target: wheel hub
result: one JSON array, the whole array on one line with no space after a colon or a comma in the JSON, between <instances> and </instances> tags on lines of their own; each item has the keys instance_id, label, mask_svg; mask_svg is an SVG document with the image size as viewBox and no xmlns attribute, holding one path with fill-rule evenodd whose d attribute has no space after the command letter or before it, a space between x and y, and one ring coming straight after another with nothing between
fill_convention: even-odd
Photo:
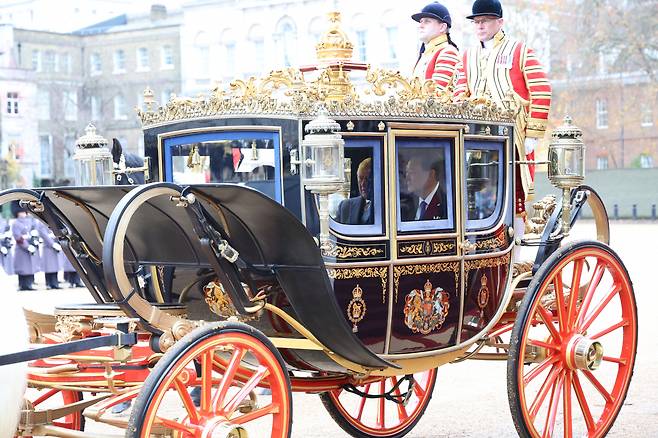
<instances>
[{"instance_id":1,"label":"wheel hub","mask_svg":"<svg viewBox=\"0 0 658 438\"><path fill-rule=\"evenodd\" d=\"M565 351L566 357L566 362L569 368L575 370L585 370L594 371L600 366L603 356L603 345L599 342L579 335L573 337L568 343Z\"/></svg>"},{"instance_id":2,"label":"wheel hub","mask_svg":"<svg viewBox=\"0 0 658 438\"><path fill-rule=\"evenodd\" d=\"M205 425L202 437L207 438L248 438L248 432L244 427L225 421L218 417L215 422L212 420Z\"/></svg>"}]
</instances>

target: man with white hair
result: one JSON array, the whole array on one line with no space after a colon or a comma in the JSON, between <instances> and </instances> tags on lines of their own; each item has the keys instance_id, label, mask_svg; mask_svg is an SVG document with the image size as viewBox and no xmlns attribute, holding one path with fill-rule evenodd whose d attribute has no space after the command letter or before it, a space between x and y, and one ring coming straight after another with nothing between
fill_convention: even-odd
<instances>
[{"instance_id":1,"label":"man with white hair","mask_svg":"<svg viewBox=\"0 0 658 438\"><path fill-rule=\"evenodd\" d=\"M551 87L544 69L532 50L524 42L510 38L502 29L504 23L502 4L497 0L476 0L472 7L472 14L466 18L472 21L476 35L480 42L476 47L466 50L459 65L459 76L455 93L456 97L487 97L502 106L509 93L521 104L521 111L517 114L514 136L514 142L518 160L535 160L534 151L539 139L544 136L551 102ZM534 166L521 165L516 168L516 183L515 210L518 216L514 226L517 233L523 235L523 222L526 216L525 207L526 200L531 200L534 193Z\"/></svg>"}]
</instances>

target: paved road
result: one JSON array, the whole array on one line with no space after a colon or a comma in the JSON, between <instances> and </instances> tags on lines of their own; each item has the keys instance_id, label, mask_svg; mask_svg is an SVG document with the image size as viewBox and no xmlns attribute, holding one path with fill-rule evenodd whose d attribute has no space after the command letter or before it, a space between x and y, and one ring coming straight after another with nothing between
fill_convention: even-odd
<instances>
[{"instance_id":1,"label":"paved road","mask_svg":"<svg viewBox=\"0 0 658 438\"><path fill-rule=\"evenodd\" d=\"M643 224L619 223L612 226L612 246L620 255L627 267L634 283L638 306L640 326L638 351L635 373L626 402L609 436L614 437L658 437L658 318L657 313L658 301L656 265L653 251L658 247L658 224ZM408 437L496 437L516 435L508 407L506 387L506 367L504 362L470 362L445 366L439 369L439 376L433 398L426 413ZM317 396L295 393L294 398L294 416L293 437L319 438L346 436L324 410ZM84 290L44 291L16 294L11 292L15 287L15 279L5 277L0 281L7 293L15 296L27 306L41 310L46 310L58 302L84 302L90 300ZM90 423L87 430L111 431Z\"/></svg>"}]
</instances>

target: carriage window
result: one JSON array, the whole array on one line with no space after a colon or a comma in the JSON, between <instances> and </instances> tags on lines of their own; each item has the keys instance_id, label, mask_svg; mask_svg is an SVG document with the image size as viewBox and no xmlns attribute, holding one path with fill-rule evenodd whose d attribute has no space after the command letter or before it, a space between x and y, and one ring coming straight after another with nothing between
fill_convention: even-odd
<instances>
[{"instance_id":1,"label":"carriage window","mask_svg":"<svg viewBox=\"0 0 658 438\"><path fill-rule=\"evenodd\" d=\"M502 155L503 145L490 142L466 142L465 147L466 178L467 196L467 229L485 228L492 225L497 221L502 204L503 186L502 182L503 164Z\"/></svg>"},{"instance_id":2,"label":"carriage window","mask_svg":"<svg viewBox=\"0 0 658 438\"><path fill-rule=\"evenodd\" d=\"M281 181L279 159L279 133L235 131L191 135L165 140L165 180L180 184L216 183L237 183L257 189L273 199L281 201L280 185L275 182Z\"/></svg>"},{"instance_id":3,"label":"carriage window","mask_svg":"<svg viewBox=\"0 0 658 438\"><path fill-rule=\"evenodd\" d=\"M346 163L346 172L349 177L349 181L340 193L335 194L330 197L330 207L331 225L333 229L344 234L355 235L382 234L382 212L383 204L382 181L381 144L380 139L346 138L345 153Z\"/></svg>"},{"instance_id":4,"label":"carriage window","mask_svg":"<svg viewBox=\"0 0 658 438\"><path fill-rule=\"evenodd\" d=\"M445 139L397 138L398 197L398 230L403 231L415 231L452 228L453 224L451 160L451 140Z\"/></svg>"}]
</instances>

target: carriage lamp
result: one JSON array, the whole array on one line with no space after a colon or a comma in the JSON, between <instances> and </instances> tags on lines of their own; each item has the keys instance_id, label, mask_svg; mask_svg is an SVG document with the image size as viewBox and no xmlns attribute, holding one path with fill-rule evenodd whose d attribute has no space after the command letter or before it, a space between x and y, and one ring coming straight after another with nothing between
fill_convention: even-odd
<instances>
[{"instance_id":1,"label":"carriage lamp","mask_svg":"<svg viewBox=\"0 0 658 438\"><path fill-rule=\"evenodd\" d=\"M306 133L301 145L301 180L306 189L319 197L318 207L320 223L320 249L329 249L329 195L341 191L345 183L344 150L344 141L339 133L340 125L335 121L329 118L323 109L316 118L309 122L305 129Z\"/></svg>"},{"instance_id":2,"label":"carriage lamp","mask_svg":"<svg viewBox=\"0 0 658 438\"><path fill-rule=\"evenodd\" d=\"M555 129L552 134L552 139L548 149L548 178L553 185L563 191L562 208L562 231L565 236L570 232L570 190L579 186L584 179L585 173L584 165L585 155L585 146L582 140L582 130L574 125L570 117L566 116L562 125Z\"/></svg>"},{"instance_id":3,"label":"carriage lamp","mask_svg":"<svg viewBox=\"0 0 658 438\"><path fill-rule=\"evenodd\" d=\"M113 184L112 171L113 166L112 155L108 148L108 140L96 133L96 127L90 122L85 129L85 134L77 139L76 144L77 149L73 157L75 165L75 183L80 186L109 185Z\"/></svg>"}]
</instances>

